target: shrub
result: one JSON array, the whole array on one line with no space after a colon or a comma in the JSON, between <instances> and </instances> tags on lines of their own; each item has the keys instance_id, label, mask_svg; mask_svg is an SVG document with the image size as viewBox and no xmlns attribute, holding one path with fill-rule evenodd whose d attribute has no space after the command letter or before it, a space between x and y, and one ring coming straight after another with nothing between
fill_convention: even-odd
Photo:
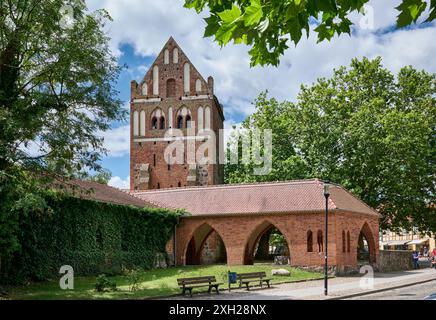
<instances>
[{"instance_id":1,"label":"shrub","mask_svg":"<svg viewBox=\"0 0 436 320\"><path fill-rule=\"evenodd\" d=\"M142 208L105 203L51 194L46 200L47 205L46 209L35 212L31 211L20 215L19 228L20 228L19 239L21 249L15 253L10 261L3 263L0 276L0 284L5 283L13 284L22 283L29 280L45 280L58 278L59 268L64 265L72 265L76 276L92 276L100 274L113 275L121 274L124 269L149 269L154 267L154 263L157 255L164 252L166 244L171 237L176 223L181 212L160 209Z\"/></svg>"},{"instance_id":2,"label":"shrub","mask_svg":"<svg viewBox=\"0 0 436 320\"><path fill-rule=\"evenodd\" d=\"M129 289L131 292L136 291L140 289L141 278L141 274L139 271L135 270L131 270L128 275Z\"/></svg>"},{"instance_id":3,"label":"shrub","mask_svg":"<svg viewBox=\"0 0 436 320\"><path fill-rule=\"evenodd\" d=\"M102 274L97 277L97 281L95 285L95 290L98 292L115 291L117 290L115 282L109 280L106 276L107 275Z\"/></svg>"}]
</instances>

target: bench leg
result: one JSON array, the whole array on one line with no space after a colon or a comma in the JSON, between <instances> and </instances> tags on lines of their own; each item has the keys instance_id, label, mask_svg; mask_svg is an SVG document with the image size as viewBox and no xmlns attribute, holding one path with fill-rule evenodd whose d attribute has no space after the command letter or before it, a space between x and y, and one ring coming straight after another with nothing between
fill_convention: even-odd
<instances>
[{"instance_id":1,"label":"bench leg","mask_svg":"<svg viewBox=\"0 0 436 320\"><path fill-rule=\"evenodd\" d=\"M247 281L246 285L247 291L251 290L249 288L249 283Z\"/></svg>"},{"instance_id":2,"label":"bench leg","mask_svg":"<svg viewBox=\"0 0 436 320\"><path fill-rule=\"evenodd\" d=\"M269 289L270 287L270 280L267 280L267 285Z\"/></svg>"},{"instance_id":3,"label":"bench leg","mask_svg":"<svg viewBox=\"0 0 436 320\"><path fill-rule=\"evenodd\" d=\"M192 292L193 288L189 288L188 291L189 289L190 296L192 299Z\"/></svg>"}]
</instances>

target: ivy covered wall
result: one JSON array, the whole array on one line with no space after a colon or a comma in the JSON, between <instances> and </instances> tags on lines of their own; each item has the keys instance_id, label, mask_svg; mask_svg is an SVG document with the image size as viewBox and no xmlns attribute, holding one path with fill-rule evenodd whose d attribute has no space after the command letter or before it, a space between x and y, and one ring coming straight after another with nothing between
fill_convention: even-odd
<instances>
[{"instance_id":1,"label":"ivy covered wall","mask_svg":"<svg viewBox=\"0 0 436 320\"><path fill-rule=\"evenodd\" d=\"M141 208L111 204L69 197L51 196L46 199L47 204L46 208L20 214L19 233L20 250L16 252L11 260L3 264L0 276L0 283L15 283L27 280L44 280L58 278L61 265L71 265L74 269L75 275L95 275L100 273L117 274L125 268L153 268L157 253L165 253L165 245L171 237L178 219L183 213L159 209Z\"/></svg>"}]
</instances>

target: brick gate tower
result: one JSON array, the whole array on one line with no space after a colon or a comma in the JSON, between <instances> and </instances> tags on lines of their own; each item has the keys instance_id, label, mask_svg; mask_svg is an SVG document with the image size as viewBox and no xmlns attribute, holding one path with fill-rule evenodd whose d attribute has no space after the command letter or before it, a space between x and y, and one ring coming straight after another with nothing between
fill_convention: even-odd
<instances>
[{"instance_id":1,"label":"brick gate tower","mask_svg":"<svg viewBox=\"0 0 436 320\"><path fill-rule=\"evenodd\" d=\"M211 76L206 81L200 74L172 37L166 44L142 80L139 84L135 81L131 81L131 149L130 172L131 179L130 186L131 190L141 190L222 184L224 179L223 165L219 161L220 150L223 150L223 142L220 135L224 120L223 109L214 93L214 81ZM178 161L172 164L169 160L170 156ZM201 161L198 154L205 155ZM179 149L171 151L176 145ZM183 151L179 152L181 144ZM195 153L188 151L195 149Z\"/></svg>"}]
</instances>

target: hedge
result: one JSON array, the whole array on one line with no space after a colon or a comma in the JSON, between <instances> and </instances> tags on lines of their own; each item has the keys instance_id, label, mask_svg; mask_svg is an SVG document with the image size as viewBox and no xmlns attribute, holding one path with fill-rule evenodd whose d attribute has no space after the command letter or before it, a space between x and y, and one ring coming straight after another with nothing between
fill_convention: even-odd
<instances>
[{"instance_id":1,"label":"hedge","mask_svg":"<svg viewBox=\"0 0 436 320\"><path fill-rule=\"evenodd\" d=\"M143 268L148 269L154 267L156 256L161 253L165 253L165 247L172 235L176 223L182 213L161 209L140 208L129 206L117 205L69 197L50 196L46 200L47 204L46 209L20 214L19 233L20 250L16 252L11 260L3 265L0 277L0 283L15 283L27 280L34 280L38 281L52 279L59 276L59 270L62 265L71 265L76 275L85 276L103 273L112 274L118 274L124 269Z\"/></svg>"}]
</instances>

